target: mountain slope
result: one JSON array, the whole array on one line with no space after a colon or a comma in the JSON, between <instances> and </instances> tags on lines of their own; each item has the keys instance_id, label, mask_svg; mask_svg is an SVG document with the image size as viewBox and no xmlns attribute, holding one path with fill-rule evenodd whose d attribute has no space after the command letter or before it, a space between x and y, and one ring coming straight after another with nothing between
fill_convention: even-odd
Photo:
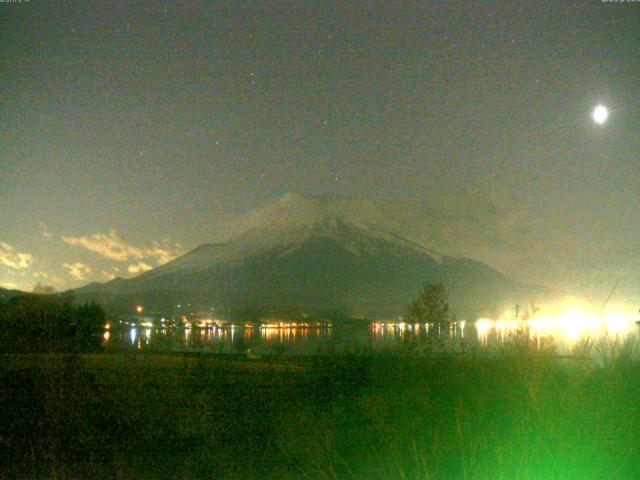
<instances>
[{"instance_id":1,"label":"mountain slope","mask_svg":"<svg viewBox=\"0 0 640 480\"><path fill-rule=\"evenodd\" d=\"M284 198L274 207L266 210L266 219L224 244L203 245L164 265L129 280L119 279L100 286L91 285L77 291L80 298L95 299L111 305L125 305L140 301L152 309L174 310L178 304L190 303L194 309L212 306L225 310L299 314L306 313L340 312L350 316L390 317L402 314L409 301L416 296L424 283L441 280L451 290L451 306L460 315L487 313L500 306L508 306L525 299L529 289L487 266L469 259L448 257L386 231L375 224L375 212L366 204L352 204L341 198L336 201L320 197L289 197ZM369 224L359 222L363 213Z\"/></svg>"},{"instance_id":2,"label":"mountain slope","mask_svg":"<svg viewBox=\"0 0 640 480\"><path fill-rule=\"evenodd\" d=\"M33 293L22 291L21 290L9 289L1 288L0 286L0 299L7 299L12 298L18 296L34 295Z\"/></svg>"}]
</instances>

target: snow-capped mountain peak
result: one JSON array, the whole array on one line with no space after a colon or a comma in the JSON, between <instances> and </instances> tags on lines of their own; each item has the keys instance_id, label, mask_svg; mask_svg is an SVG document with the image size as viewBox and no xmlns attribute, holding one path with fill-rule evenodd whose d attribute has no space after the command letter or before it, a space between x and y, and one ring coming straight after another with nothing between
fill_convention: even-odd
<instances>
[{"instance_id":1,"label":"snow-capped mountain peak","mask_svg":"<svg viewBox=\"0 0 640 480\"><path fill-rule=\"evenodd\" d=\"M371 201L329 196L314 197L288 194L274 204L248 216L245 231L224 243L203 245L176 259L136 277L110 287L109 294L126 296L144 294L154 303L180 303L184 297L206 303L226 306L231 309L250 304L252 308L322 310L339 308L358 315L399 314L424 282L441 281L452 289L452 298L461 308L479 309L503 300L519 289L518 285L484 264L463 258L445 256L396 234Z\"/></svg>"}]
</instances>

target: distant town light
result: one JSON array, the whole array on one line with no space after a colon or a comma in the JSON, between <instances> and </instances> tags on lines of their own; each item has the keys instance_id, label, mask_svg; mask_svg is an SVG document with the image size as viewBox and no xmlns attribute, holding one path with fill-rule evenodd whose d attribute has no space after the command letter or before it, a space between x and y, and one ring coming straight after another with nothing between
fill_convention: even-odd
<instances>
[{"instance_id":1,"label":"distant town light","mask_svg":"<svg viewBox=\"0 0 640 480\"><path fill-rule=\"evenodd\" d=\"M136 307L136 312L141 313L143 312L143 307L139 305L137 306Z\"/></svg>"}]
</instances>

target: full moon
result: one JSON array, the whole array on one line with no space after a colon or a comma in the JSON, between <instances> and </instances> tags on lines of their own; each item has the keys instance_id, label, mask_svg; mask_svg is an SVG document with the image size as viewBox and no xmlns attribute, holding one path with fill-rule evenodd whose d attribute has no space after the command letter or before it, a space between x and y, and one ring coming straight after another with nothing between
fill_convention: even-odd
<instances>
[{"instance_id":1,"label":"full moon","mask_svg":"<svg viewBox=\"0 0 640 480\"><path fill-rule=\"evenodd\" d=\"M606 107L602 105L598 105L594 110L592 115L593 119L597 124L601 125L605 123L608 117L608 111Z\"/></svg>"}]
</instances>

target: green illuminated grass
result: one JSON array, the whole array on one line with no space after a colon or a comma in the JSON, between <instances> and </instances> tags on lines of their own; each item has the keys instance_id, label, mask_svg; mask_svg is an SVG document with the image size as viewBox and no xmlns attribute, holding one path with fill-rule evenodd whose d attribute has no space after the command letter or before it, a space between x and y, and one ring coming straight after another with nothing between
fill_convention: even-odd
<instances>
[{"instance_id":1,"label":"green illuminated grass","mask_svg":"<svg viewBox=\"0 0 640 480\"><path fill-rule=\"evenodd\" d=\"M562 358L515 344L491 355L480 352L432 360L393 355L332 357L311 359L227 360L214 357L188 358L164 355L22 356L5 357L0 372L0 428L1 478L220 478L405 479L640 479L640 364L625 346L616 346L592 362L594 347L575 356Z\"/></svg>"}]
</instances>

